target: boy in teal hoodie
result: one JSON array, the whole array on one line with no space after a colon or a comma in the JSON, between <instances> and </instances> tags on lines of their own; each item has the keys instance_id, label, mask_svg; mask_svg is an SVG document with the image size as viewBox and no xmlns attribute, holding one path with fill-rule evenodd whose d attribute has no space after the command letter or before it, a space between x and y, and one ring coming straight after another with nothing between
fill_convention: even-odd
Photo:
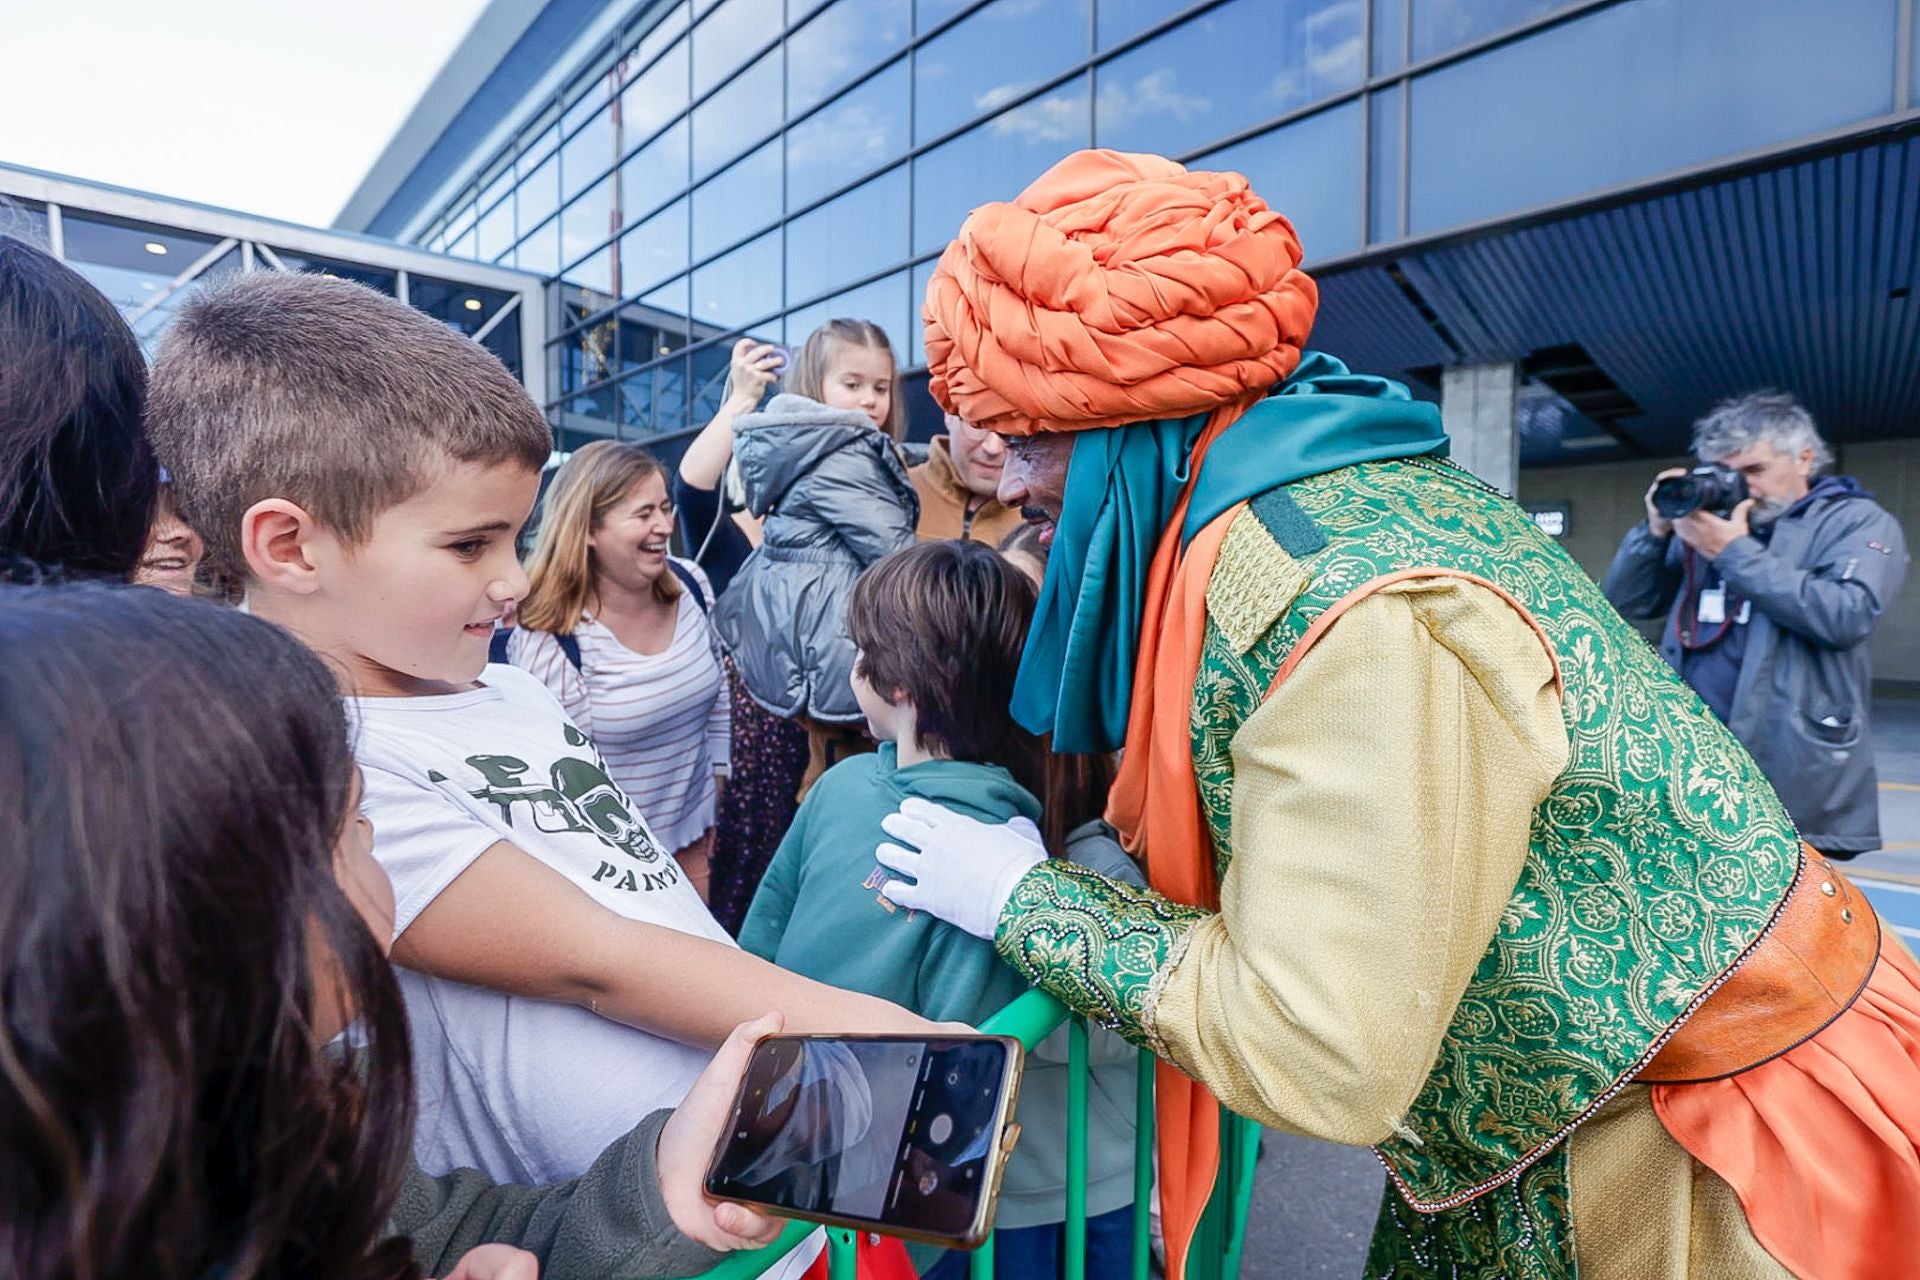
<instances>
[{"instance_id":1,"label":"boy in teal hoodie","mask_svg":"<svg viewBox=\"0 0 1920 1280\"><path fill-rule=\"evenodd\" d=\"M1040 745L1011 720L1011 693L1035 599L1031 583L998 554L975 542L928 542L885 558L862 575L849 600L846 625L859 651L851 685L880 749L836 764L810 790L763 878L738 938L743 948L811 978L896 1001L933 1020L979 1023L1028 989L1023 979L999 960L991 944L923 914L900 909L879 894L889 875L873 858L883 819L908 796L920 796L988 822L1040 818L1036 796L1044 758ZM1059 1224L1064 1217L1066 1055L1048 1042L1029 1058L1018 1116L1026 1132L1005 1174L997 1218L996 1260L999 1273L1025 1280L1058 1275ZM1088 1275L1125 1274L1129 1269L1136 1054L1122 1042L1096 1030L1089 1094ZM927 1275L965 1275L955 1256Z\"/></svg>"}]
</instances>

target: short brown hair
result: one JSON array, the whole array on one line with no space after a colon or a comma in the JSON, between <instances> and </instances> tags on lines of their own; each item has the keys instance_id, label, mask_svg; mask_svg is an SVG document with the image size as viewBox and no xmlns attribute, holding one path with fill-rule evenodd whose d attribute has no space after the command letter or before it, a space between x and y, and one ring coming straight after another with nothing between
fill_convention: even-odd
<instances>
[{"instance_id":1,"label":"short brown hair","mask_svg":"<svg viewBox=\"0 0 1920 1280\"><path fill-rule=\"evenodd\" d=\"M419 492L442 461L543 465L551 453L552 431L518 382L490 352L422 312L355 282L315 275L257 271L201 292L186 303L160 343L150 379L147 423L157 451L173 476L183 517L203 536L212 568L241 580L247 575L238 539L241 515L256 502L273 497L298 503L331 529L354 542L365 540L377 515Z\"/></svg>"},{"instance_id":2,"label":"short brown hair","mask_svg":"<svg viewBox=\"0 0 1920 1280\"><path fill-rule=\"evenodd\" d=\"M856 582L847 607L847 631L860 650L860 674L889 701L897 694L915 706L921 740L953 759L1002 765L1036 794L1042 789L1039 741L1015 723L1009 706L1035 604L1032 583L1003 557L981 544L957 540L926 542L891 555L872 566Z\"/></svg>"}]
</instances>

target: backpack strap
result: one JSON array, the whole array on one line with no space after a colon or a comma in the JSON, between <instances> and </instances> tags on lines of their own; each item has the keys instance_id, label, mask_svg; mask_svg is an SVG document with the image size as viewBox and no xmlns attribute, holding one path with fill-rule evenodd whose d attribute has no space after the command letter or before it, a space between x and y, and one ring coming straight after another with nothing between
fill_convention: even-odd
<instances>
[{"instance_id":1,"label":"backpack strap","mask_svg":"<svg viewBox=\"0 0 1920 1280\"><path fill-rule=\"evenodd\" d=\"M501 627L496 629L490 641L489 652L489 661L493 663L511 664L508 649L509 640L514 629L510 627ZM571 633L553 635L567 660L577 672L583 670L581 648L577 636Z\"/></svg>"},{"instance_id":2,"label":"backpack strap","mask_svg":"<svg viewBox=\"0 0 1920 1280\"><path fill-rule=\"evenodd\" d=\"M693 598L700 609L704 613L708 612L708 601L693 571L670 555L667 560L668 567L672 570L683 586Z\"/></svg>"}]
</instances>

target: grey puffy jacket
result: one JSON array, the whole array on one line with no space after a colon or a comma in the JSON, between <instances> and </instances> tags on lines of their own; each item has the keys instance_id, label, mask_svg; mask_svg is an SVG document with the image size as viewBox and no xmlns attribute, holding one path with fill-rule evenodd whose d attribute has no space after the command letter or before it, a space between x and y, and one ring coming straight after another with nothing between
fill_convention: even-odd
<instances>
[{"instance_id":1,"label":"grey puffy jacket","mask_svg":"<svg viewBox=\"0 0 1920 1280\"><path fill-rule=\"evenodd\" d=\"M1881 615L1898 593L1908 566L1907 548L1897 519L1865 495L1815 499L1802 513L1781 517L1768 545L1746 537L1729 544L1714 565L1728 586L1754 605L1728 727L1753 756L1788 809L1803 839L1825 853L1846 855L1880 847L1877 782L1869 725L1871 670L1868 640ZM1668 616L1659 651L1679 671L1683 656L1671 613L1680 607L1683 548L1679 538L1657 539L1642 522L1625 536L1603 585L1605 594L1626 617Z\"/></svg>"},{"instance_id":2,"label":"grey puffy jacket","mask_svg":"<svg viewBox=\"0 0 1920 1280\"><path fill-rule=\"evenodd\" d=\"M914 543L919 502L894 442L860 413L833 409L805 397L781 393L761 411L736 420L734 454L748 511L764 519L762 544L747 559L715 606L713 621L749 692L759 704L784 717L803 713L821 721L852 722L863 719L849 683L855 652L845 626L845 607L855 580L871 563Z\"/></svg>"}]
</instances>

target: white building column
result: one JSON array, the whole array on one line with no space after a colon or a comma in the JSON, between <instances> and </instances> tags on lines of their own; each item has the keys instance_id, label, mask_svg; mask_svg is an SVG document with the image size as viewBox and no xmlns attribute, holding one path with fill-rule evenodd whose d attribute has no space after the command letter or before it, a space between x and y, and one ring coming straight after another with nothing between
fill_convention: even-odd
<instances>
[{"instance_id":1,"label":"white building column","mask_svg":"<svg viewBox=\"0 0 1920 1280\"><path fill-rule=\"evenodd\" d=\"M1453 366L1443 370L1441 408L1444 428L1452 439L1451 460L1509 496L1516 493L1519 467L1519 439L1516 416L1516 395L1519 383L1519 369L1513 362L1492 362Z\"/></svg>"}]
</instances>

